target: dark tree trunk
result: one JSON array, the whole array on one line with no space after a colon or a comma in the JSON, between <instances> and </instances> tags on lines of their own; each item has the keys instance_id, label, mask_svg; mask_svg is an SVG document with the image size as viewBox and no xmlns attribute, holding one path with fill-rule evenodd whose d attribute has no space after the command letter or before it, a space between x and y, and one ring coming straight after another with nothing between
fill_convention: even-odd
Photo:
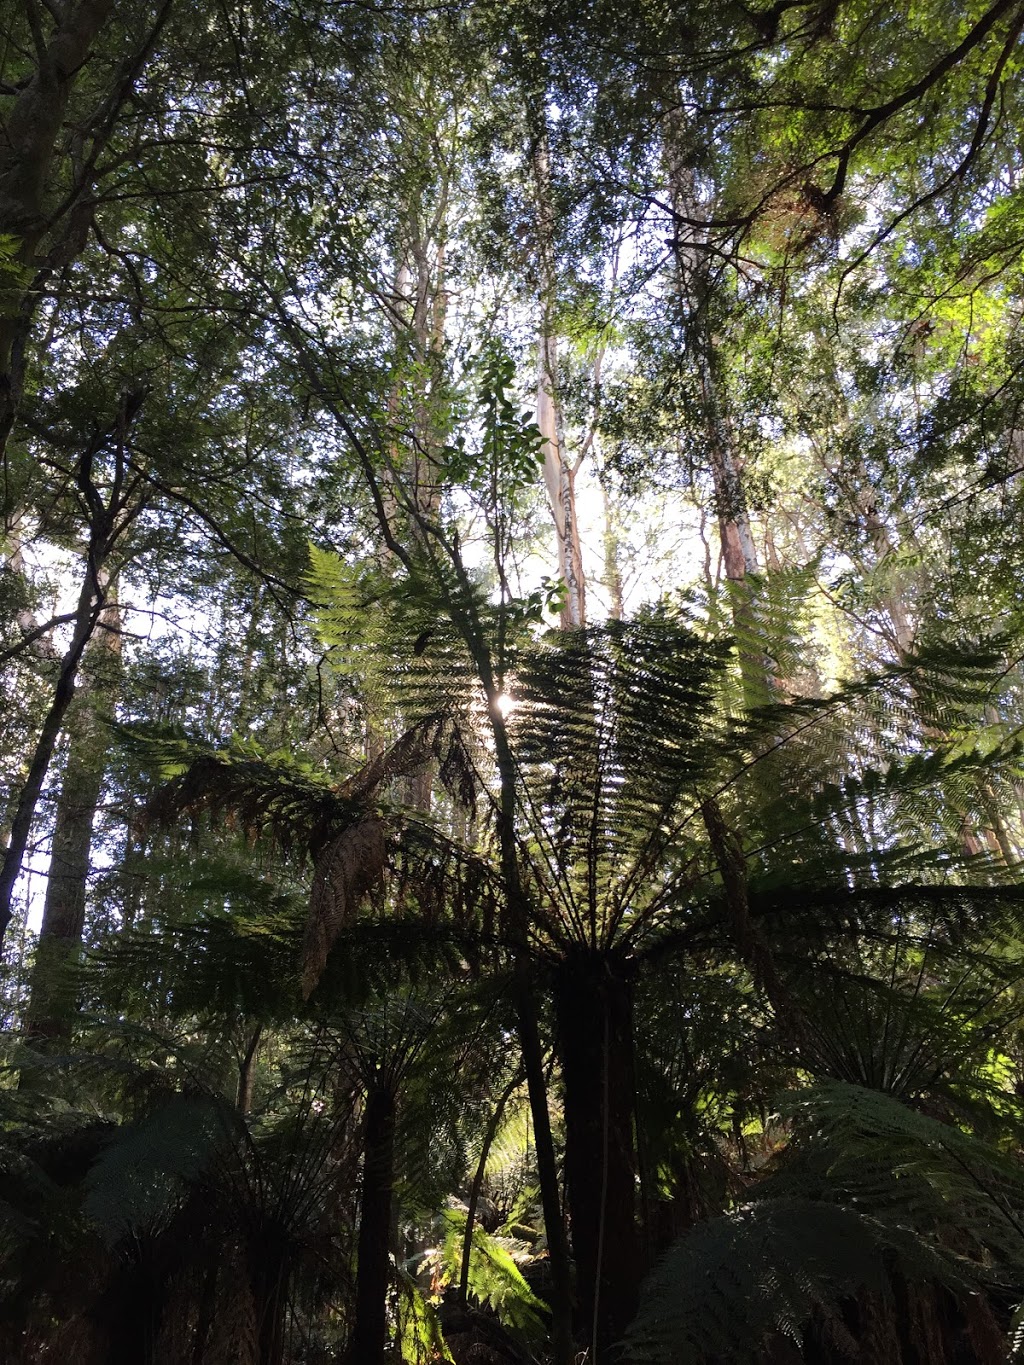
<instances>
[{"instance_id":1,"label":"dark tree trunk","mask_svg":"<svg viewBox=\"0 0 1024 1365\"><path fill-rule=\"evenodd\" d=\"M94 45L113 8L113 0L84 0L78 5L66 7L48 41L37 49L37 69L20 89L0 129L0 234L12 236L18 241L16 260L19 265L30 265L45 228L44 198L55 148L74 83L87 64ZM12 427L22 384L15 353L17 337L26 329L32 304L25 289L6 283L0 291L0 451L4 448Z\"/></svg>"},{"instance_id":2,"label":"dark tree trunk","mask_svg":"<svg viewBox=\"0 0 1024 1365\"><path fill-rule=\"evenodd\" d=\"M74 1009L74 988L71 969L80 952L83 936L93 825L101 793L106 763L107 735L104 718L120 673L120 616L112 591L83 655L81 683L69 713L70 747L58 802L41 929L37 947L26 1019L26 1036L43 1044L58 1043L69 1036Z\"/></svg>"},{"instance_id":3,"label":"dark tree trunk","mask_svg":"<svg viewBox=\"0 0 1024 1365\"><path fill-rule=\"evenodd\" d=\"M288 1279L286 1258L281 1247L273 1244L262 1249L253 1279L253 1295L258 1317L258 1339L259 1365L283 1365L285 1358L285 1333Z\"/></svg>"},{"instance_id":4,"label":"dark tree trunk","mask_svg":"<svg viewBox=\"0 0 1024 1365\"><path fill-rule=\"evenodd\" d=\"M44 719L28 771L20 792L11 825L10 839L0 867L0 946L13 915L12 903L15 885L21 872L39 799L68 709L73 701L81 659L103 609L104 600L94 567L91 563L80 594L71 643L62 660L49 709Z\"/></svg>"},{"instance_id":5,"label":"dark tree trunk","mask_svg":"<svg viewBox=\"0 0 1024 1365\"><path fill-rule=\"evenodd\" d=\"M394 1094L388 1087L372 1088L366 1098L362 1194L358 1237L354 1324L348 1358L352 1365L382 1365L387 1341L387 1299L390 1282L390 1243L393 1188L396 1108Z\"/></svg>"},{"instance_id":6,"label":"dark tree trunk","mask_svg":"<svg viewBox=\"0 0 1024 1365\"><path fill-rule=\"evenodd\" d=\"M591 1344L590 1360L602 1365L616 1359L617 1346L636 1310L641 1269L636 1222L636 1153L633 1124L635 1092L632 1058L632 989L623 965L605 954L581 950L564 961L556 978L555 995L564 1090L567 1189L576 1269L578 1338Z\"/></svg>"}]
</instances>

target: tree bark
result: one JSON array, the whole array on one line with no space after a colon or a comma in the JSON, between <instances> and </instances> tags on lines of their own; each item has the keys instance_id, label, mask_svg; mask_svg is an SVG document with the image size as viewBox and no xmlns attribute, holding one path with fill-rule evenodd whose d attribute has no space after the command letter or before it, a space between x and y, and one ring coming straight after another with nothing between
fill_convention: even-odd
<instances>
[{"instance_id":1,"label":"tree bark","mask_svg":"<svg viewBox=\"0 0 1024 1365\"><path fill-rule=\"evenodd\" d=\"M68 715L72 720L68 757L58 801L42 921L30 987L25 1029L27 1039L51 1046L69 1037L74 1013L74 987L71 972L82 947L93 825L103 783L107 746L105 720L108 693L115 688L120 671L121 640L120 613L111 590L83 654L80 685Z\"/></svg>"},{"instance_id":2,"label":"tree bark","mask_svg":"<svg viewBox=\"0 0 1024 1365\"><path fill-rule=\"evenodd\" d=\"M688 340L694 356L696 369L726 577L737 584L758 571L758 557L750 524L735 438L722 398L722 382L718 373L710 312L714 285L709 277L710 258L699 227L678 228L673 238L678 292L688 313ZM696 190L694 172L686 156L686 132L677 113L666 118L665 157L671 204L681 221L699 222L702 216Z\"/></svg>"},{"instance_id":3,"label":"tree bark","mask_svg":"<svg viewBox=\"0 0 1024 1365\"><path fill-rule=\"evenodd\" d=\"M608 954L582 948L564 959L556 978L555 999L563 1083L566 1136L566 1171L572 1243L576 1268L577 1304L576 1337L590 1347L588 1359L599 1365L620 1358L616 1350L637 1308L641 1263L636 1221L636 1147L634 1138L635 1086L632 1061L632 988L623 967Z\"/></svg>"},{"instance_id":4,"label":"tree bark","mask_svg":"<svg viewBox=\"0 0 1024 1365\"><path fill-rule=\"evenodd\" d=\"M351 1365L383 1365L387 1342L387 1299L390 1282L390 1245L394 1168L396 1107L394 1094L386 1085L377 1085L367 1093L364 1121L364 1147L362 1193L357 1248L354 1321L348 1356Z\"/></svg>"},{"instance_id":5,"label":"tree bark","mask_svg":"<svg viewBox=\"0 0 1024 1365\"><path fill-rule=\"evenodd\" d=\"M537 423L544 441L544 478L556 531L559 572L566 586L566 595L561 617L562 628L580 627L586 623L585 580L575 494L575 469L567 458L558 388L557 337L553 320L555 294L554 229L549 153L546 129L542 124L533 151L533 167L537 205L536 215L541 283L541 316L538 338Z\"/></svg>"},{"instance_id":6,"label":"tree bark","mask_svg":"<svg viewBox=\"0 0 1024 1365\"><path fill-rule=\"evenodd\" d=\"M515 826L517 775L505 721L498 704L498 693L488 659L478 653L476 658L487 697L500 784L498 837L513 956L513 989L517 1015L517 1028L534 1129L535 1154L552 1279L552 1346L555 1365L570 1365L574 1358L571 1317L573 1292L550 1115L536 997L529 950L530 905L522 883Z\"/></svg>"},{"instance_id":7,"label":"tree bark","mask_svg":"<svg viewBox=\"0 0 1024 1365\"><path fill-rule=\"evenodd\" d=\"M75 694L77 678L82 657L104 607L104 589L98 584L97 565L90 563L78 600L71 644L62 659L50 706L40 731L28 772L19 797L12 822L10 840L0 868L0 946L13 915L12 909L14 888L21 873L37 806L64 720Z\"/></svg>"},{"instance_id":8,"label":"tree bark","mask_svg":"<svg viewBox=\"0 0 1024 1365\"><path fill-rule=\"evenodd\" d=\"M113 9L113 0L82 0L78 5L68 6L47 42L40 31L35 34L37 69L18 94L0 133L0 233L18 240L15 262L30 267L46 226L44 198L56 144L75 82L88 61L96 40ZM21 394L20 366L15 364L15 341L26 326L26 290L20 285L8 283L0 291L0 451L6 445ZM37 29L43 10L31 5Z\"/></svg>"}]
</instances>

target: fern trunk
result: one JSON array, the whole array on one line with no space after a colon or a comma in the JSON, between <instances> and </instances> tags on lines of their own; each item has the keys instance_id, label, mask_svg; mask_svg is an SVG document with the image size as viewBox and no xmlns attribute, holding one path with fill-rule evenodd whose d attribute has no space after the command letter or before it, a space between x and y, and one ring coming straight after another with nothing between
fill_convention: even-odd
<instances>
[{"instance_id":1,"label":"fern trunk","mask_svg":"<svg viewBox=\"0 0 1024 1365\"><path fill-rule=\"evenodd\" d=\"M394 1095L389 1088L381 1086L370 1090L366 1100L364 1138L363 1181L358 1238L354 1321L349 1353L351 1365L382 1365L387 1342L387 1299L390 1282L391 1215L394 1179L395 1133L396 1112Z\"/></svg>"},{"instance_id":2,"label":"fern trunk","mask_svg":"<svg viewBox=\"0 0 1024 1365\"><path fill-rule=\"evenodd\" d=\"M641 1269L636 1220L636 1151L634 1137L633 1013L631 985L621 964L604 954L583 950L565 960L557 976L555 993L564 1094L567 1188L576 1271L578 1339L591 1344L590 1359L600 1365L618 1358L615 1350L636 1310Z\"/></svg>"},{"instance_id":3,"label":"fern trunk","mask_svg":"<svg viewBox=\"0 0 1024 1365\"><path fill-rule=\"evenodd\" d=\"M256 1310L259 1365L285 1365L285 1332L288 1297L288 1273L286 1256L283 1245L271 1240L268 1246L262 1247L254 1268L253 1298Z\"/></svg>"}]
</instances>

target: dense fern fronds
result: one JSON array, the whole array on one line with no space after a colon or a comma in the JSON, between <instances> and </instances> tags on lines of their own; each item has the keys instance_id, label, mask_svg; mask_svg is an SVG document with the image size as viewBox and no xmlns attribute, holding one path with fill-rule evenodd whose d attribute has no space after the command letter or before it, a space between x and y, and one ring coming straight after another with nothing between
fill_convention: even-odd
<instances>
[{"instance_id":1,"label":"dense fern fronds","mask_svg":"<svg viewBox=\"0 0 1024 1365\"><path fill-rule=\"evenodd\" d=\"M461 726L450 711L423 718L342 781L333 781L321 769L285 753L264 754L258 746L235 739L222 749L199 748L184 741L133 736L132 742L169 776L149 805L150 818L167 822L187 814L226 817L252 837L262 837L284 853L294 851L313 860L313 878L303 951L302 992L308 998L322 976L330 950L367 895L381 883L398 841L401 808L387 797L396 784L431 768L457 804L471 810L477 794L477 772ZM429 847L427 859L435 872L449 863L465 874L467 858L451 857L456 845L439 833L432 842L433 827L420 819L417 838L406 845L406 859L414 859ZM475 879L460 875L455 880L462 889ZM487 890L479 876L475 886Z\"/></svg>"},{"instance_id":2,"label":"dense fern fronds","mask_svg":"<svg viewBox=\"0 0 1024 1365\"><path fill-rule=\"evenodd\" d=\"M721 733L713 708L714 680L723 658L720 647L702 642L684 621L660 612L630 623L614 623L573 633L571 639L541 644L521 657L515 683L516 706L509 727L522 777L522 808L526 854L534 871L538 910L547 932L556 939L608 946L627 922L646 912L663 887L669 831L681 799L705 780Z\"/></svg>"},{"instance_id":3,"label":"dense fern fronds","mask_svg":"<svg viewBox=\"0 0 1024 1365\"><path fill-rule=\"evenodd\" d=\"M811 825L830 825L835 835L853 845L869 843L883 849L900 840L918 840L923 832L930 841L954 847L966 818L984 824L985 814L977 780L980 772L997 782L1015 779L1021 764L1021 737L1010 728L989 720L993 695L1003 674L1001 650L993 646L935 646L897 666L842 685L825 697L798 698L737 717L732 726L733 772L723 783L749 824L752 817L777 839ZM865 817L872 821L872 831L864 830Z\"/></svg>"},{"instance_id":4,"label":"dense fern fronds","mask_svg":"<svg viewBox=\"0 0 1024 1365\"><path fill-rule=\"evenodd\" d=\"M949 1248L984 1276L1005 1277L1010 1284L1024 1280L1024 1167L1015 1156L1008 1155L953 1124L943 1122L879 1092L837 1081L824 1081L807 1090L794 1093L786 1106L795 1123L795 1136L786 1166L763 1187L766 1198L795 1188L817 1189L840 1202L868 1210L885 1223L911 1227L938 1248Z\"/></svg>"},{"instance_id":5,"label":"dense fern fronds","mask_svg":"<svg viewBox=\"0 0 1024 1365\"><path fill-rule=\"evenodd\" d=\"M666 1255L646 1283L642 1305L629 1334L630 1357L643 1362L728 1362L737 1365L762 1361L774 1337L787 1338L802 1351L806 1329L816 1317L826 1324L826 1334L842 1354L857 1361L861 1350L843 1320L843 1302L864 1292L886 1299L890 1294L887 1264L909 1280L933 1280L961 1293L969 1289L950 1263L919 1242L911 1231L884 1226L856 1209L808 1199L783 1198L754 1204L698 1224Z\"/></svg>"},{"instance_id":6,"label":"dense fern fronds","mask_svg":"<svg viewBox=\"0 0 1024 1365\"><path fill-rule=\"evenodd\" d=\"M1018 737L971 728L992 687L993 654L938 651L838 689L828 698L804 698L731 717L721 709L720 685L727 642L703 639L690 620L662 609L627 623L611 622L521 650L512 690L517 704L508 723L521 779L520 805L524 863L530 866L539 940L608 946L619 936L634 943L715 895L723 870L706 837L708 809L716 809L726 844L734 840L752 905L760 885L819 886L842 899L851 889L954 880L1012 880L998 860L964 866L959 842L966 811L979 811L979 777L1012 780L1021 763Z\"/></svg>"},{"instance_id":7,"label":"dense fern fronds","mask_svg":"<svg viewBox=\"0 0 1024 1365\"><path fill-rule=\"evenodd\" d=\"M175 1095L138 1123L121 1126L87 1174L83 1210L87 1218L112 1246L126 1235L154 1231L169 1220L191 1185L211 1165L220 1149L234 1144L236 1124L232 1111L212 1095Z\"/></svg>"},{"instance_id":8,"label":"dense fern fronds","mask_svg":"<svg viewBox=\"0 0 1024 1365\"><path fill-rule=\"evenodd\" d=\"M543 1341L546 1330L547 1305L531 1290L519 1265L531 1257L530 1245L514 1237L499 1233L489 1234L477 1223L473 1229L469 1266L468 1289L474 1302L493 1311L503 1325L523 1341L536 1347ZM443 1235L439 1244L425 1252L425 1265L437 1290L458 1283L463 1251L466 1217L459 1209L443 1210L439 1222Z\"/></svg>"},{"instance_id":9,"label":"dense fern fronds","mask_svg":"<svg viewBox=\"0 0 1024 1365\"><path fill-rule=\"evenodd\" d=\"M440 710L453 708L467 715L480 712L488 685L500 689L506 676L514 672L519 649L529 641L529 625L539 623L542 614L539 594L522 601L493 601L484 581L463 567L456 534L448 554L429 555L429 545L412 554L400 579L371 561L351 565L332 553L312 549L307 589L316 607L316 621L331 667L350 683L373 722L392 725L397 714L408 727Z\"/></svg>"},{"instance_id":10,"label":"dense fern fronds","mask_svg":"<svg viewBox=\"0 0 1024 1365\"><path fill-rule=\"evenodd\" d=\"M135 735L128 740L167 778L148 805L150 819L169 823L186 815L229 819L247 834L272 839L283 852L317 855L333 837L359 821L370 803L380 800L390 785L436 763L453 796L471 806L475 795L474 768L466 752L462 732L449 712L436 712L417 723L346 777L339 779L290 752L265 753L258 745L234 737L221 749L181 739Z\"/></svg>"},{"instance_id":11,"label":"dense fern fronds","mask_svg":"<svg viewBox=\"0 0 1024 1365\"><path fill-rule=\"evenodd\" d=\"M796 1122L796 1137L775 1174L757 1187L754 1202L696 1226L670 1250L648 1280L629 1343L637 1359L648 1361L759 1361L775 1336L787 1337L801 1349L812 1329L854 1360L870 1350L871 1315L856 1312L854 1304L875 1301L892 1318L895 1282L941 1288L992 1326L978 1293L985 1287L1000 1283L1008 1293L1024 1284L1024 1172L1018 1162L963 1131L914 1110L885 1095L834 1081L795 1094L787 1105Z\"/></svg>"}]
</instances>

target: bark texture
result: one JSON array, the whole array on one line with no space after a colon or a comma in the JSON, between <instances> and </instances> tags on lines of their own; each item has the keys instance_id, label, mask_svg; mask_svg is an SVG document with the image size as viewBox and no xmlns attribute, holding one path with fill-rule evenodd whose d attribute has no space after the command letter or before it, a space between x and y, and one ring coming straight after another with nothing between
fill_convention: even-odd
<instances>
[{"instance_id":1,"label":"bark texture","mask_svg":"<svg viewBox=\"0 0 1024 1365\"><path fill-rule=\"evenodd\" d=\"M602 1365L617 1359L617 1346L636 1311L642 1265L636 1225L636 1149L634 1137L635 1091L632 1038L633 1024L632 989L623 967L610 955L583 949L564 960L556 982L556 1007L563 1081L566 1136L566 1174L577 1293L576 1338L591 1345L590 1360Z\"/></svg>"},{"instance_id":2,"label":"bark texture","mask_svg":"<svg viewBox=\"0 0 1024 1365\"><path fill-rule=\"evenodd\" d=\"M121 659L121 624L117 601L111 591L83 654L80 684L69 714L70 743L57 808L45 900L26 1017L26 1037L51 1044L69 1037L75 1004L72 970L82 947L93 828L106 768L107 736L105 721L119 683Z\"/></svg>"},{"instance_id":3,"label":"bark texture","mask_svg":"<svg viewBox=\"0 0 1024 1365\"><path fill-rule=\"evenodd\" d=\"M385 1084L370 1089L365 1106L363 1174L357 1249L354 1322L348 1357L352 1365L383 1365L387 1345L387 1300L390 1283L390 1245L394 1175L396 1109L394 1093Z\"/></svg>"},{"instance_id":4,"label":"bark texture","mask_svg":"<svg viewBox=\"0 0 1024 1365\"><path fill-rule=\"evenodd\" d=\"M541 120L541 129L533 150L533 167L537 209L536 218L541 287L541 316L538 339L537 425L544 439L544 478L556 531L559 572L566 586L566 595L561 617L562 628L580 627L586 623L585 579L577 514L575 483L576 467L568 458L559 395L557 340L554 318L556 287L553 204L550 160L546 130Z\"/></svg>"}]
</instances>

